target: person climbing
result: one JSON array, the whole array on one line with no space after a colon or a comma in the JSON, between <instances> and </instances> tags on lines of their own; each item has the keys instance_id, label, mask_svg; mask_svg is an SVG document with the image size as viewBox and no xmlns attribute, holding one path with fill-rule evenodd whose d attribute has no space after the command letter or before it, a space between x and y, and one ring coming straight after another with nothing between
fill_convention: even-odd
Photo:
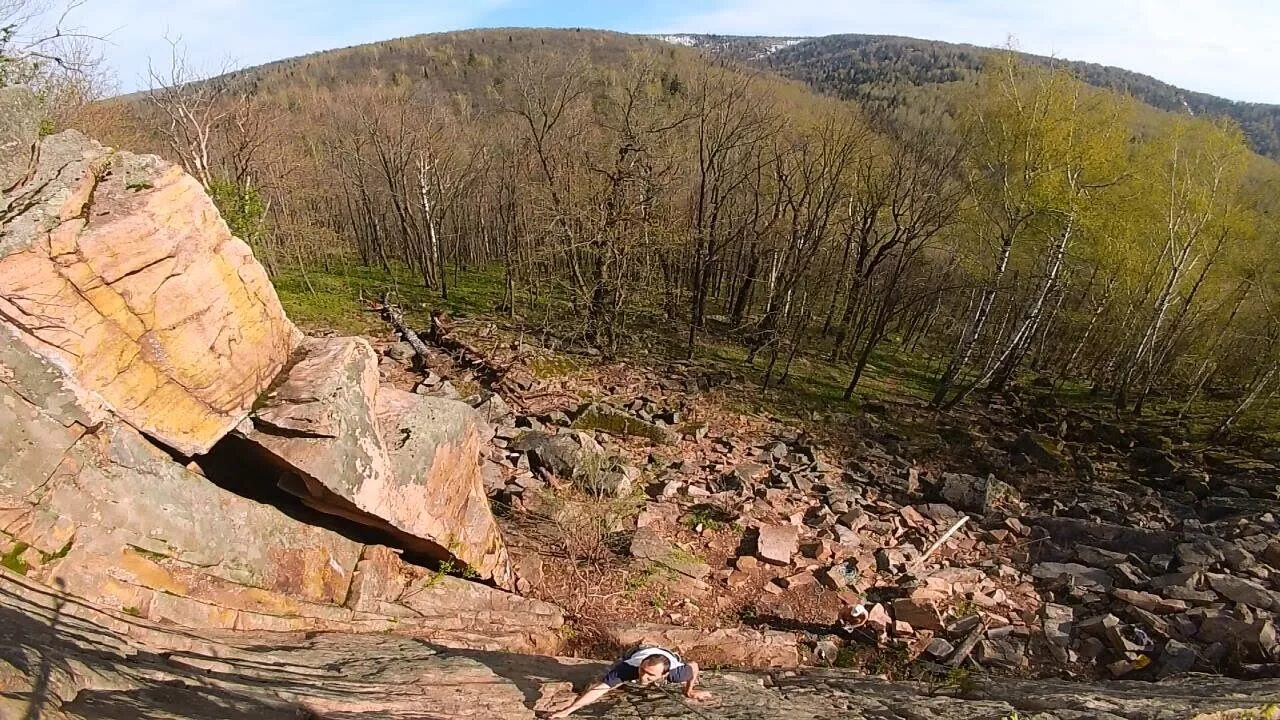
<instances>
[{"instance_id":1,"label":"person climbing","mask_svg":"<svg viewBox=\"0 0 1280 720\"><path fill-rule=\"evenodd\" d=\"M664 680L674 683L683 683L683 697L697 701L711 699L711 693L694 689L699 677L699 668L696 662L685 663L675 654L659 647L644 647L628 654L608 670L601 680L589 687L568 706L547 716L551 718L566 718L576 711L597 701L615 687L633 680L643 687Z\"/></svg>"}]
</instances>

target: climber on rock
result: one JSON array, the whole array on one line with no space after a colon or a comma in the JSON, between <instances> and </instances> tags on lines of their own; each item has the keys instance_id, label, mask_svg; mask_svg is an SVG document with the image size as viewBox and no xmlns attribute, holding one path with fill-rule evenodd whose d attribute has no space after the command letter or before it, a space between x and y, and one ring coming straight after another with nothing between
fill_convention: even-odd
<instances>
[{"instance_id":1,"label":"climber on rock","mask_svg":"<svg viewBox=\"0 0 1280 720\"><path fill-rule=\"evenodd\" d=\"M565 708L549 715L550 718L566 718L576 711L597 701L615 687L628 682L636 682L643 687L662 681L683 684L683 696L691 700L706 700L711 698L711 693L694 689L699 676L698 664L693 662L685 663L675 654L665 649L654 647L645 647L628 654L609 669L601 680L589 687Z\"/></svg>"}]
</instances>

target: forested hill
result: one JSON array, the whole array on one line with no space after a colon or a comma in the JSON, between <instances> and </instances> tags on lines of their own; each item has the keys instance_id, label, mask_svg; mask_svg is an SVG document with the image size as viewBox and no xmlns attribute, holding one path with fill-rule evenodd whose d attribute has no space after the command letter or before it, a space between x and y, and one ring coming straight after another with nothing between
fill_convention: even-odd
<instances>
[{"instance_id":1,"label":"forested hill","mask_svg":"<svg viewBox=\"0 0 1280 720\"><path fill-rule=\"evenodd\" d=\"M697 35L663 36L666 40L727 56L803 81L824 92L891 109L913 102L913 88L974 80L990 50L976 46L893 36L846 34L812 38ZM1280 159L1280 105L1237 102L1203 93L1182 89L1144 74L1111 66L1024 54L1025 59L1040 63L1064 65L1089 84L1131 95L1152 107L1174 112L1230 117L1241 125L1253 150L1274 159Z\"/></svg>"},{"instance_id":2,"label":"forested hill","mask_svg":"<svg viewBox=\"0 0 1280 720\"><path fill-rule=\"evenodd\" d=\"M383 296L388 286L409 287L445 302L482 283L490 292L470 310L504 318L562 344L624 359L651 353L690 362L729 357L735 372L753 372L764 391L808 372L814 397L840 404L886 392L947 410L1037 382L1123 413L1163 412L1187 425L1179 435L1220 438L1280 429L1280 254L1280 164L1251 154L1240 131L1200 116L1156 110L1134 98L1089 86L1066 70L1006 54L960 61L923 58L880 62L884 80L855 75L853 85L883 91L849 103L776 73L754 71L738 62L788 64L820 46L792 38L693 40L581 30L492 29L416 36L281 61L213 82L178 76L134 102L113 104L120 117L94 134L113 145L155 151L178 160L206 186L234 233L250 242L295 310L328 320L343 307L333 299ZM884 122L859 108L903 97L902 122Z\"/></svg>"}]
</instances>

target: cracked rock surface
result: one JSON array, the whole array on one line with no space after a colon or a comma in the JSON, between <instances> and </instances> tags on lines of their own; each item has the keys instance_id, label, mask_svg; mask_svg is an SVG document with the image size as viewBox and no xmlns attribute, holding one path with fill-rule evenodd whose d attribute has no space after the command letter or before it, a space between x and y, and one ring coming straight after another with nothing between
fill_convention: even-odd
<instances>
[{"instance_id":1,"label":"cracked rock surface","mask_svg":"<svg viewBox=\"0 0 1280 720\"><path fill-rule=\"evenodd\" d=\"M192 631L108 611L0 570L0 716L49 720L124 718L219 720L375 719L442 720L446 718L533 719L537 708L557 707L570 697L569 682L581 687L603 672L603 663L477 650L450 650L428 642L389 634L299 633ZM726 720L816 720L836 717L855 720L991 720L1013 716L1043 720L1182 720L1205 714L1259 708L1280 698L1280 681L1247 682L1196 675L1161 683L1122 682L1096 685L1049 681L978 681L965 698L930 693L922 684L881 682L840 671L811 671L774 674L707 672L704 683L716 698L695 708L659 689L624 689L576 715L585 718L722 718Z\"/></svg>"},{"instance_id":2,"label":"cracked rock surface","mask_svg":"<svg viewBox=\"0 0 1280 720\"><path fill-rule=\"evenodd\" d=\"M112 412L140 431L186 456L205 452L242 419L287 360L301 335L286 317L265 272L246 244L232 235L198 181L158 157L111 150L72 130L39 140L7 127L0 141L8 160L0 173L0 316L19 330L19 340L74 375L79 384L102 399ZM0 116L17 124L38 123L39 115L8 93Z\"/></svg>"}]
</instances>

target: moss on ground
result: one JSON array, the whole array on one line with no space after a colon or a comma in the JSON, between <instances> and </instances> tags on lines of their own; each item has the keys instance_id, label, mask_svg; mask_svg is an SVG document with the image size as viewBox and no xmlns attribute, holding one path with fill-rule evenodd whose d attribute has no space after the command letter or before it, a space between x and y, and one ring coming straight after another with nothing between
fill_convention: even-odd
<instances>
[{"instance_id":1,"label":"moss on ground","mask_svg":"<svg viewBox=\"0 0 1280 720\"><path fill-rule=\"evenodd\" d=\"M10 549L9 551L0 556L0 565L7 569L20 575L26 575L29 569L28 563L24 560L22 556L30 547L30 545L21 541L17 541Z\"/></svg>"}]
</instances>

